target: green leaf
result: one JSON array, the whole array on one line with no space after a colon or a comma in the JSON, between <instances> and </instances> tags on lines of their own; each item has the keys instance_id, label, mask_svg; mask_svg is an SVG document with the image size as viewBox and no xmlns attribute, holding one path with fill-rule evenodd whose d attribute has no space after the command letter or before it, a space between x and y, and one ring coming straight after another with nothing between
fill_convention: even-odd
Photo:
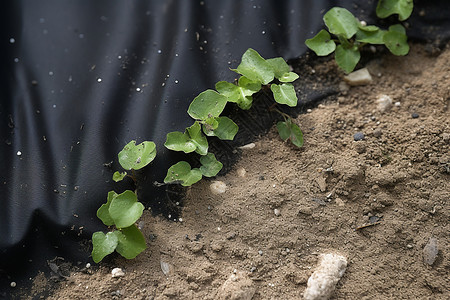
<instances>
[{"instance_id":1,"label":"green leaf","mask_svg":"<svg viewBox=\"0 0 450 300\"><path fill-rule=\"evenodd\" d=\"M268 59L265 61L271 66L274 73L274 76L278 79L283 76L283 74L290 72L290 68L289 66L283 58L279 57L276 58Z\"/></svg>"},{"instance_id":2,"label":"green leaf","mask_svg":"<svg viewBox=\"0 0 450 300\"><path fill-rule=\"evenodd\" d=\"M280 82L289 83L287 82L292 82L299 78L299 75L293 72L289 72L284 74L279 78L278 78Z\"/></svg>"},{"instance_id":3,"label":"green leaf","mask_svg":"<svg viewBox=\"0 0 450 300\"><path fill-rule=\"evenodd\" d=\"M121 173L117 171L113 174L113 178L112 178L115 182L119 182L119 181L123 180L123 179L127 174L127 172L123 172Z\"/></svg>"},{"instance_id":4,"label":"green leaf","mask_svg":"<svg viewBox=\"0 0 450 300\"><path fill-rule=\"evenodd\" d=\"M190 153L195 151L197 147L196 146L191 140L188 134L180 132L169 132L166 137L166 141L164 145L166 148L175 151L182 151L186 153Z\"/></svg>"},{"instance_id":5,"label":"green leaf","mask_svg":"<svg viewBox=\"0 0 450 300\"><path fill-rule=\"evenodd\" d=\"M310 39L307 39L305 43L307 47L314 51L318 56L325 56L331 54L336 48L336 44L331 38L330 34L325 30L321 30L317 35Z\"/></svg>"},{"instance_id":6,"label":"green leaf","mask_svg":"<svg viewBox=\"0 0 450 300\"><path fill-rule=\"evenodd\" d=\"M202 174L200 170L195 168L191 169L189 162L181 161L176 164L170 167L164 180L165 183L181 182L181 185L186 186L190 186L202 179Z\"/></svg>"},{"instance_id":7,"label":"green leaf","mask_svg":"<svg viewBox=\"0 0 450 300\"><path fill-rule=\"evenodd\" d=\"M134 224L126 228L122 228L120 234L118 234L118 244L115 250L126 259L132 259L142 252L146 249L146 244L145 239L141 231L140 231Z\"/></svg>"},{"instance_id":8,"label":"green leaf","mask_svg":"<svg viewBox=\"0 0 450 300\"><path fill-rule=\"evenodd\" d=\"M216 92L212 90L206 90L198 95L191 103L188 109L188 113L193 119L200 120L205 120L212 117L217 117L221 114L225 107L227 102L227 97Z\"/></svg>"},{"instance_id":9,"label":"green leaf","mask_svg":"<svg viewBox=\"0 0 450 300\"><path fill-rule=\"evenodd\" d=\"M399 14L399 21L403 21L409 18L413 10L413 0L379 0L376 10L376 13L379 18L385 18L393 14Z\"/></svg>"},{"instance_id":10,"label":"green leaf","mask_svg":"<svg viewBox=\"0 0 450 300\"><path fill-rule=\"evenodd\" d=\"M349 39L357 32L358 26L358 21L351 12L344 8L338 7L333 7L324 15L323 19L330 32L336 35L341 35L347 39Z\"/></svg>"},{"instance_id":11,"label":"green leaf","mask_svg":"<svg viewBox=\"0 0 450 300\"><path fill-rule=\"evenodd\" d=\"M341 45L338 45L336 49L335 56L336 62L340 68L344 70L345 73L349 73L353 71L360 59L360 53L357 47L356 46L351 48L346 48Z\"/></svg>"},{"instance_id":12,"label":"green leaf","mask_svg":"<svg viewBox=\"0 0 450 300\"><path fill-rule=\"evenodd\" d=\"M286 122L278 122L277 125L277 129L282 140L286 141L286 140L290 139L290 140L295 146L299 147L299 148L303 146L303 134L301 130L298 125L294 124L289 118Z\"/></svg>"},{"instance_id":13,"label":"green leaf","mask_svg":"<svg viewBox=\"0 0 450 300\"><path fill-rule=\"evenodd\" d=\"M133 191L127 190L126 191L118 195L112 199L109 209L109 213L115 224L117 228L123 228L128 227L134 224L141 216L143 212L144 208L143 204L137 201L137 196Z\"/></svg>"},{"instance_id":14,"label":"green leaf","mask_svg":"<svg viewBox=\"0 0 450 300\"><path fill-rule=\"evenodd\" d=\"M296 106L298 101L295 90L292 84L288 83L284 83L280 85L275 84L271 84L271 89L273 93L275 101L281 104L285 104L291 107L295 107Z\"/></svg>"},{"instance_id":15,"label":"green leaf","mask_svg":"<svg viewBox=\"0 0 450 300\"><path fill-rule=\"evenodd\" d=\"M199 154L202 155L206 155L208 150L208 143L207 139L203 134L201 130L201 125L196 121L192 126L186 129L186 133L190 136L190 140L196 147L195 151Z\"/></svg>"},{"instance_id":16,"label":"green leaf","mask_svg":"<svg viewBox=\"0 0 450 300\"><path fill-rule=\"evenodd\" d=\"M409 53L409 46L407 42L407 38L403 26L399 25L394 25L389 27L389 31L384 34L383 39L385 45L389 50L392 54L399 56L403 56Z\"/></svg>"},{"instance_id":17,"label":"green leaf","mask_svg":"<svg viewBox=\"0 0 450 300\"><path fill-rule=\"evenodd\" d=\"M383 38L386 31L382 30L372 31L366 31L359 29L358 30L356 34L356 40L359 42L374 44L384 44Z\"/></svg>"},{"instance_id":18,"label":"green leaf","mask_svg":"<svg viewBox=\"0 0 450 300\"><path fill-rule=\"evenodd\" d=\"M215 136L222 140L233 140L238 131L238 127L230 118L226 117L219 117L218 119L217 117L218 124L217 128L213 129L206 125L203 126L203 132L208 136Z\"/></svg>"},{"instance_id":19,"label":"green leaf","mask_svg":"<svg viewBox=\"0 0 450 300\"><path fill-rule=\"evenodd\" d=\"M96 263L100 262L104 257L112 253L116 248L118 244L118 237L116 232L108 232L106 235L102 232L95 232L92 236L92 242L93 246L92 255L93 261Z\"/></svg>"},{"instance_id":20,"label":"green leaf","mask_svg":"<svg viewBox=\"0 0 450 300\"><path fill-rule=\"evenodd\" d=\"M221 81L216 84L216 88L219 93L227 97L227 101L237 103L239 107L243 109L247 109L251 107L252 99L251 95L253 94L261 88L261 84L255 83L246 83L249 88L245 86L239 86L225 81ZM255 86L259 84L259 87ZM240 78L245 78L244 76Z\"/></svg>"},{"instance_id":21,"label":"green leaf","mask_svg":"<svg viewBox=\"0 0 450 300\"><path fill-rule=\"evenodd\" d=\"M250 48L243 54L241 62L237 68L232 70L246 77L255 82L259 82L263 84L267 84L274 79L274 74L273 70L271 66L265 59L260 56L258 52Z\"/></svg>"},{"instance_id":22,"label":"green leaf","mask_svg":"<svg viewBox=\"0 0 450 300\"><path fill-rule=\"evenodd\" d=\"M206 154L208 155L202 156L200 159L200 163L203 165L199 168L204 177L211 177L216 176L221 169L222 169L223 165L221 162L217 161L214 154L210 153Z\"/></svg>"},{"instance_id":23,"label":"green leaf","mask_svg":"<svg viewBox=\"0 0 450 300\"><path fill-rule=\"evenodd\" d=\"M249 95L251 95L259 91L260 91L261 87L261 84L262 83L253 81L246 77L245 76L241 76L238 81L238 86L244 89L251 91L253 93Z\"/></svg>"},{"instance_id":24,"label":"green leaf","mask_svg":"<svg viewBox=\"0 0 450 300\"><path fill-rule=\"evenodd\" d=\"M134 141L129 142L118 155L119 162L125 170L130 170L132 169L137 170L142 168L149 164L156 156L156 146L154 142L145 141L138 145L136 145L136 141L132 140Z\"/></svg>"},{"instance_id":25,"label":"green leaf","mask_svg":"<svg viewBox=\"0 0 450 300\"><path fill-rule=\"evenodd\" d=\"M114 198L118 196L118 194L113 191L109 191L108 194L107 199L107 203L103 204L97 211L97 217L107 226L111 226L115 224L113 218L110 216L109 209L111 202Z\"/></svg>"}]
</instances>

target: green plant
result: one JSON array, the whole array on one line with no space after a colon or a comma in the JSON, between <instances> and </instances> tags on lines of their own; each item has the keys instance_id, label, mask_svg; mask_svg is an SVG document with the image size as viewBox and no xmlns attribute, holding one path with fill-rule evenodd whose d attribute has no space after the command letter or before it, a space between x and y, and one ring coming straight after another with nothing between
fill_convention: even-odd
<instances>
[{"instance_id":1,"label":"green plant","mask_svg":"<svg viewBox=\"0 0 450 300\"><path fill-rule=\"evenodd\" d=\"M297 79L298 75L291 71L284 59L280 58L265 59L260 56L258 52L250 48L243 54L241 62L237 68L232 70L242 76L234 83L223 81L216 83L215 87L217 91L207 90L199 94L191 103L188 109L188 114L195 120L193 125L189 127L183 132L172 132L167 134L165 147L171 150L188 153L195 152L200 155L200 168L192 168L187 161L181 161L170 167L164 180L165 183L179 183L185 186L189 186L201 180L203 176L208 177L216 176L223 166L212 153L208 153L208 142L207 137L214 136L222 140L233 140L238 131L238 126L229 118L221 115L228 102L234 103L240 108L244 110L250 109L253 103L253 95L263 90L271 90L276 103L295 107L298 101L292 82ZM277 124L280 135L284 141L289 139L295 145L299 147L303 146L303 136L300 129L287 114L275 109L286 120Z\"/></svg>"},{"instance_id":2,"label":"green plant","mask_svg":"<svg viewBox=\"0 0 450 300\"><path fill-rule=\"evenodd\" d=\"M107 202L100 207L97 211L97 217L107 226L115 226L116 230L114 229L106 234L100 231L93 234L92 239L93 246L92 257L94 262L98 263L106 256L116 251L124 257L128 259L132 259L146 249L146 243L143 234L135 224L142 214L144 209L142 203L138 202L136 193L128 189L120 195L113 191L108 192ZM137 146L135 141L130 141L118 155L119 162L125 170L131 171L131 176L125 172L121 173L115 172L112 179L117 182L128 176L136 181L135 171L147 166L156 156L156 145L152 142L145 141Z\"/></svg>"},{"instance_id":3,"label":"green plant","mask_svg":"<svg viewBox=\"0 0 450 300\"><path fill-rule=\"evenodd\" d=\"M329 31L322 30L314 37L306 40L305 44L319 56L326 56L335 51L335 60L338 65L344 72L349 73L353 71L360 59L360 49L367 44L380 45L385 45L392 54L400 56L406 55L409 51L409 46L407 42L406 29L400 24L392 25L387 30L383 30L376 26L372 25L367 25L363 22L360 22L351 12L344 8L338 7L333 7L324 15L323 20ZM413 4L412 0L379 0L376 12L378 17L383 18L387 17L393 14L398 14L401 21L406 20L410 15L413 8ZM331 34L336 37L332 38Z\"/></svg>"},{"instance_id":4,"label":"green plant","mask_svg":"<svg viewBox=\"0 0 450 300\"><path fill-rule=\"evenodd\" d=\"M214 154L208 152L208 137L214 136L222 140L233 140L238 131L238 126L229 118L221 115L228 102L234 103L242 109L246 110L251 108L253 101L252 96L262 90L271 90L276 103L295 107L298 101L292 82L297 79L298 75L292 72L283 58L263 59L254 49L248 49L243 55L241 63L234 71L241 75L236 84L223 81L216 83L216 90L207 90L199 94L191 103L187 112L194 119L194 123L183 132L169 132L166 137L165 147L170 150L191 153L195 152L200 155L200 164L199 168L192 168L187 161L180 161L169 168L163 183L170 184L176 183L185 186L190 186L205 177L215 177L224 165L216 159ZM137 194L129 189L119 195L113 191L108 192L107 202L98 209L97 216L106 226L115 226L113 230L107 233L95 232L92 237L93 248L92 255L94 262L98 263L106 256L116 251L127 259L132 259L146 249L145 238L135 224L142 214L145 207L137 199ZM117 182L129 176L136 184L136 170L143 168L153 161L156 156L156 145L152 142L145 141L137 146L135 141L130 141L118 155L119 163L126 171L122 172L116 171L113 175L113 180ZM276 124L281 138L285 141L289 140L297 147L303 146L303 136L299 127L295 124L290 116L274 108L285 120Z\"/></svg>"}]
</instances>

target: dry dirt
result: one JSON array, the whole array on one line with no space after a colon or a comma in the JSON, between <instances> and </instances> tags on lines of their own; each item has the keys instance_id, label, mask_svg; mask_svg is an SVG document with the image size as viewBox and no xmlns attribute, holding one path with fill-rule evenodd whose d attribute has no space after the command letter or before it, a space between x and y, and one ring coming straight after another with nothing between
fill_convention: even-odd
<instances>
[{"instance_id":1,"label":"dry dirt","mask_svg":"<svg viewBox=\"0 0 450 300\"><path fill-rule=\"evenodd\" d=\"M254 148L244 150L240 160L228 175L215 179L226 183L226 193L215 195L210 190L211 181L203 181L191 188L185 201L181 222L173 222L146 212L142 219L149 248L134 260L127 261L118 257L112 261L113 266L123 268L124 277L111 278L111 265L100 264L82 272L74 273L57 288L49 299L221 299L246 299L254 293L253 299L300 299L320 254L334 252L344 255L348 261L347 270L337 285L333 299L449 299L449 248L450 150L450 48L437 55L416 44L406 58L385 55L366 64L373 76L371 85L352 88L338 96L331 98L296 119L304 133L305 145L300 150L279 140L275 128L256 142ZM439 252L432 265L424 261L424 247L432 237L437 239ZM392 107L381 113L375 100L381 94L389 95L393 101ZM224 283L234 272L242 278L240 287ZM35 292L45 284L45 277L35 278ZM363 132L365 140L354 141L355 132ZM161 262L168 264L169 272L166 276L161 268ZM328 70L316 70L317 79ZM336 70L331 62L329 68Z\"/></svg>"}]
</instances>

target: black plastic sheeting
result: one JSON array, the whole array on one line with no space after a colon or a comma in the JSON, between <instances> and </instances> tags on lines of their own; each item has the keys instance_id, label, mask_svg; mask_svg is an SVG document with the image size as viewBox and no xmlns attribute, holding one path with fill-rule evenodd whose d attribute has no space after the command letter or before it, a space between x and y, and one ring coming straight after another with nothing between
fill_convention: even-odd
<instances>
[{"instance_id":1,"label":"black plastic sheeting","mask_svg":"<svg viewBox=\"0 0 450 300\"><path fill-rule=\"evenodd\" d=\"M194 97L221 80L233 81L236 75L228 69L236 67L246 49L253 48L266 58L281 56L287 59L294 59L306 53L305 39L312 37L323 26L322 15L333 6L344 6L369 23L377 22L374 13L376 1L265 0L261 1L105 1L41 1L23 0L5 2L1 11L0 39L3 65L0 71L0 169L0 297L10 294L9 281L19 281L45 268L46 261L59 255L73 261L89 262L89 238L94 231L105 229L94 213L106 199L108 190L132 188L131 182L117 184L111 181L112 172L120 169L116 154L131 140L153 140L157 145L157 159L141 174L140 200L157 212L168 214L172 208L162 205L183 191L173 187L155 187L153 181L162 182L169 166L178 161L179 155L163 148L166 133L177 130L182 131L193 122L185 111ZM415 1L415 10L409 22L408 34L411 40L443 43L449 39L449 0ZM274 122L248 125L243 116L244 131L251 132L253 126L267 128ZM235 144L215 144L214 151L227 153ZM326 95L317 94L302 100L301 105L321 99ZM238 142L249 142L249 137L241 137Z\"/></svg>"}]
</instances>

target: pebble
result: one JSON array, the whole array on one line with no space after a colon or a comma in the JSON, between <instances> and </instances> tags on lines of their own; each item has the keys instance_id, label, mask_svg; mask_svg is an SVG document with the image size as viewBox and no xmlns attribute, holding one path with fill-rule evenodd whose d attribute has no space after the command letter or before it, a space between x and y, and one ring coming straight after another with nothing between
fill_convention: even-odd
<instances>
[{"instance_id":1,"label":"pebble","mask_svg":"<svg viewBox=\"0 0 450 300\"><path fill-rule=\"evenodd\" d=\"M112 277L115 278L119 277L123 277L125 274L121 268L114 268L111 272Z\"/></svg>"},{"instance_id":2,"label":"pebble","mask_svg":"<svg viewBox=\"0 0 450 300\"><path fill-rule=\"evenodd\" d=\"M347 265L347 259L343 256L333 253L329 253L321 255L320 260L318 266L314 272L310 277L307 282L307 287L303 295L305 300L324 300L329 299L332 295L338 282L343 275L346 269Z\"/></svg>"},{"instance_id":3,"label":"pebble","mask_svg":"<svg viewBox=\"0 0 450 300\"><path fill-rule=\"evenodd\" d=\"M339 84L339 90L342 92L347 92L350 88L350 87L345 81L341 81Z\"/></svg>"},{"instance_id":4,"label":"pebble","mask_svg":"<svg viewBox=\"0 0 450 300\"><path fill-rule=\"evenodd\" d=\"M225 192L227 188L226 184L224 182L220 181L215 181L210 185L210 189L213 194L221 194Z\"/></svg>"},{"instance_id":5,"label":"pebble","mask_svg":"<svg viewBox=\"0 0 450 300\"><path fill-rule=\"evenodd\" d=\"M13 288L15 288L17 284L16 285L16 281L15 283L14 281L10 283L10 286Z\"/></svg>"},{"instance_id":6,"label":"pebble","mask_svg":"<svg viewBox=\"0 0 450 300\"><path fill-rule=\"evenodd\" d=\"M412 113L411 116L413 119L419 118L419 114L417 113Z\"/></svg>"},{"instance_id":7,"label":"pebble","mask_svg":"<svg viewBox=\"0 0 450 300\"><path fill-rule=\"evenodd\" d=\"M381 95L379 95L376 100L377 104L377 109L381 112L385 112L389 110L391 108L392 104L392 99L390 96L383 94Z\"/></svg>"},{"instance_id":8,"label":"pebble","mask_svg":"<svg viewBox=\"0 0 450 300\"><path fill-rule=\"evenodd\" d=\"M252 149L256 147L256 144L254 143L251 143L244 145L238 148L243 150L246 149Z\"/></svg>"},{"instance_id":9,"label":"pebble","mask_svg":"<svg viewBox=\"0 0 450 300\"><path fill-rule=\"evenodd\" d=\"M365 137L363 133L362 132L358 132L354 134L354 141L357 141L364 140Z\"/></svg>"},{"instance_id":10,"label":"pebble","mask_svg":"<svg viewBox=\"0 0 450 300\"><path fill-rule=\"evenodd\" d=\"M344 77L344 80L351 86L355 86L366 85L372 82L372 78L367 68L363 68L358 70L351 73Z\"/></svg>"},{"instance_id":11,"label":"pebble","mask_svg":"<svg viewBox=\"0 0 450 300\"><path fill-rule=\"evenodd\" d=\"M243 178L243 176L244 178L246 174L246 170L244 168L240 168L237 170L237 174L238 176Z\"/></svg>"},{"instance_id":12,"label":"pebble","mask_svg":"<svg viewBox=\"0 0 450 300\"><path fill-rule=\"evenodd\" d=\"M366 152L366 145L365 147L364 143L358 143L355 145L355 149L358 154L362 154Z\"/></svg>"},{"instance_id":13,"label":"pebble","mask_svg":"<svg viewBox=\"0 0 450 300\"><path fill-rule=\"evenodd\" d=\"M438 254L438 243L436 238L432 237L431 237L428 242L424 247L423 252L423 258L425 263L431 266L432 265L433 265L435 261Z\"/></svg>"},{"instance_id":14,"label":"pebble","mask_svg":"<svg viewBox=\"0 0 450 300\"><path fill-rule=\"evenodd\" d=\"M381 137L382 133L382 130L379 128L378 128L374 130L373 133L374 137L378 138Z\"/></svg>"},{"instance_id":15,"label":"pebble","mask_svg":"<svg viewBox=\"0 0 450 300\"><path fill-rule=\"evenodd\" d=\"M162 271L164 274L164 275L168 275L170 272L170 265L167 263L161 260L160 262L160 266Z\"/></svg>"},{"instance_id":16,"label":"pebble","mask_svg":"<svg viewBox=\"0 0 450 300\"><path fill-rule=\"evenodd\" d=\"M21 151L17 151L16 155L17 153L17 156L21 156L22 154L22 152Z\"/></svg>"},{"instance_id":17,"label":"pebble","mask_svg":"<svg viewBox=\"0 0 450 300\"><path fill-rule=\"evenodd\" d=\"M274 209L274 214L277 216L281 215L280 214L280 210L278 209Z\"/></svg>"}]
</instances>

